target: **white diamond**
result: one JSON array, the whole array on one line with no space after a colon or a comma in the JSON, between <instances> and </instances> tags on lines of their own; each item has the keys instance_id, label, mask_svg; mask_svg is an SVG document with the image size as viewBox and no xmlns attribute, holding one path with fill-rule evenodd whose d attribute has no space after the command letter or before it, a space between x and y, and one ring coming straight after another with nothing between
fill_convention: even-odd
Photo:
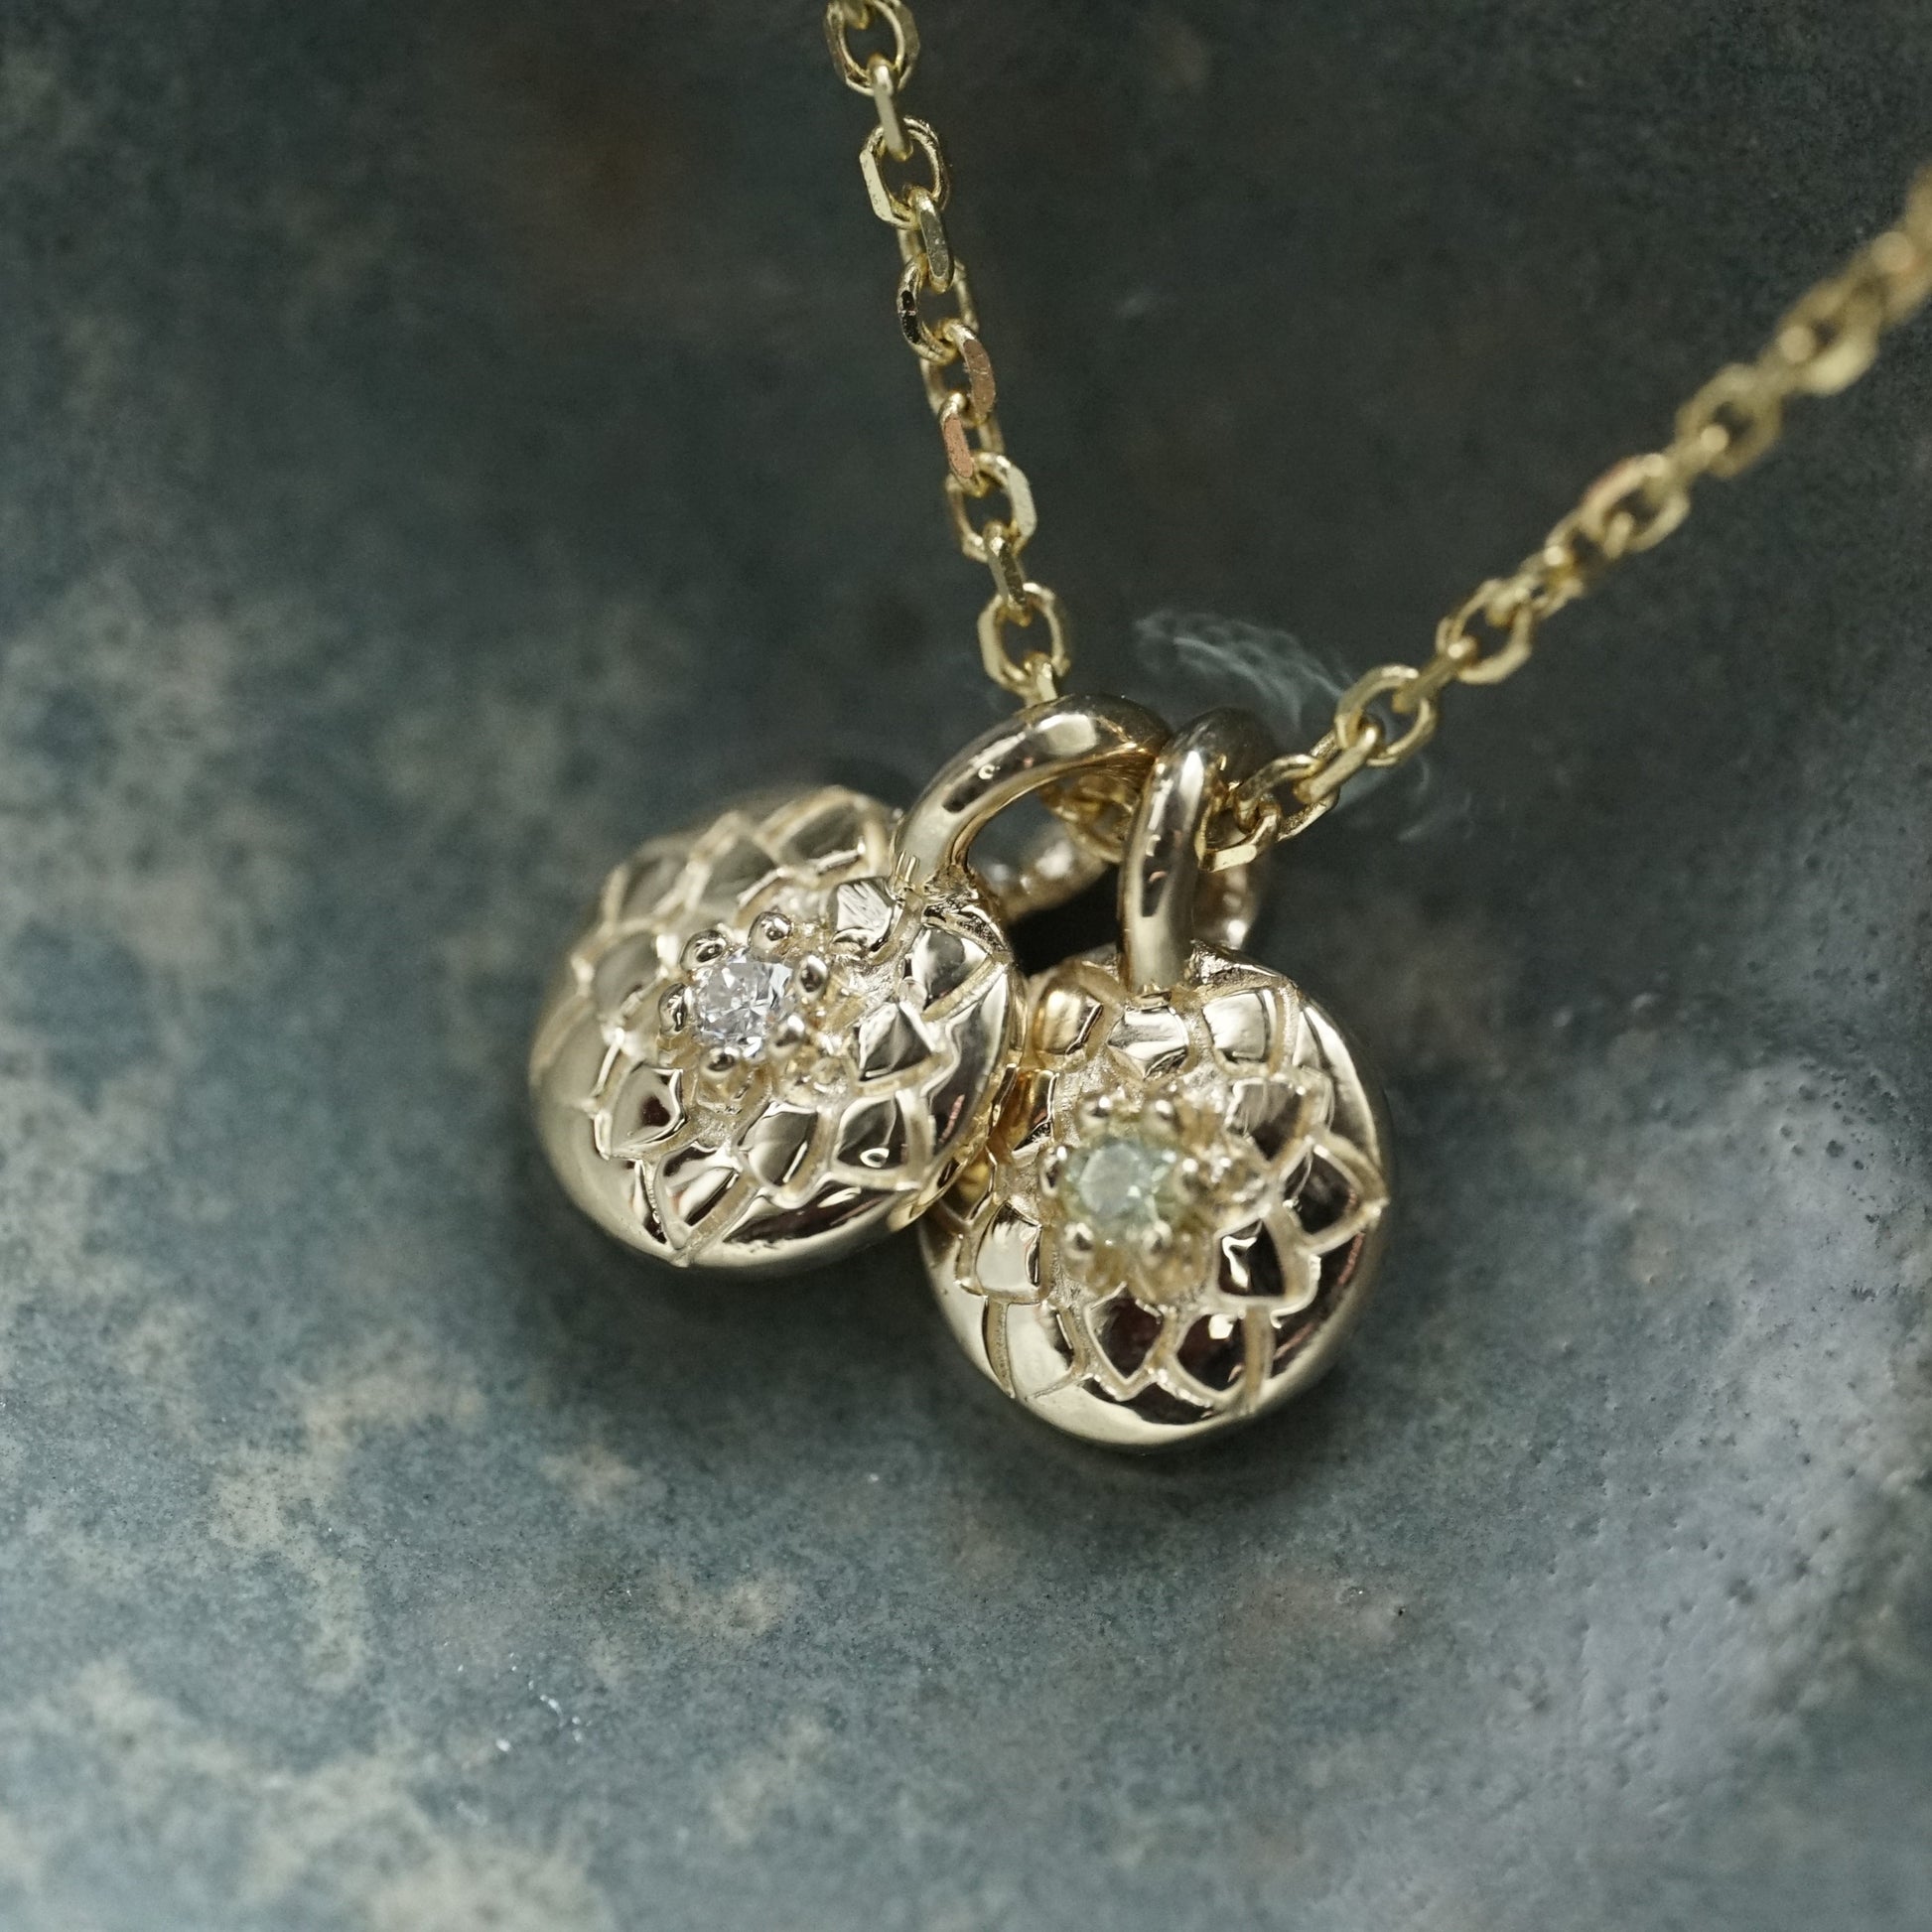
<instances>
[{"instance_id":1,"label":"white diamond","mask_svg":"<svg viewBox=\"0 0 1932 1932\"><path fill-rule=\"evenodd\" d=\"M1066 1173L1066 1184L1078 1208L1101 1233L1113 1237L1127 1237L1164 1218L1165 1193L1179 1159L1177 1150L1125 1133L1106 1137L1071 1157Z\"/></svg>"},{"instance_id":2,"label":"white diamond","mask_svg":"<svg viewBox=\"0 0 1932 1932\"><path fill-rule=\"evenodd\" d=\"M775 1026L796 1010L792 970L781 962L761 960L741 948L701 969L692 981L692 1009L695 1034L706 1043L753 1057L762 1052Z\"/></svg>"}]
</instances>

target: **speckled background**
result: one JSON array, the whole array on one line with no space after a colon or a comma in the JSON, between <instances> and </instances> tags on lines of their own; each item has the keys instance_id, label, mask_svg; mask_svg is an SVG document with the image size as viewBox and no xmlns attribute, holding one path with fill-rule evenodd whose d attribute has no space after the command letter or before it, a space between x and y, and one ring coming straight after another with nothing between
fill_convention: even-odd
<instances>
[{"instance_id":1,"label":"speckled background","mask_svg":"<svg viewBox=\"0 0 1932 1932\"><path fill-rule=\"evenodd\" d=\"M1030 1427L950 1356L905 1242L805 1280L755 1287L671 1278L615 1252L560 1204L525 1130L520 1055L547 959L594 881L637 837L776 769L898 790L992 714L969 659L979 576L946 547L932 435L889 312L894 259L851 167L867 108L832 81L809 0L13 3L0 25L0 1920L13 1932L655 1932L1283 1927L1305 1932L1902 1931L1932 1923L1932 1396L1930 1358L1932 334L1927 327L1556 632L1530 674L1456 704L1426 782L1325 825L1290 856L1259 947L1345 1013L1388 1071L1407 1192L1383 1292L1343 1369L1279 1424L1172 1464L1109 1461ZM1932 136L1932 8L1923 0L924 0L919 98L952 140L956 214L1044 522L1033 556L1077 612L1090 681L1166 698L1185 610L1283 631L1337 668L1420 651L1439 609L1501 564L1895 205Z\"/></svg>"}]
</instances>

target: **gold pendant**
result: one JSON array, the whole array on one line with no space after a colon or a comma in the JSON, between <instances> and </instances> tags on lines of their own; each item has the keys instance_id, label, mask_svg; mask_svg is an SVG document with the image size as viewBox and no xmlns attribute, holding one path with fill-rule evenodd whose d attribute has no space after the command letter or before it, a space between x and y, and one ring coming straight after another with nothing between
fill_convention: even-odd
<instances>
[{"instance_id":1,"label":"gold pendant","mask_svg":"<svg viewBox=\"0 0 1932 1932\"><path fill-rule=\"evenodd\" d=\"M951 761L901 818L866 795L830 788L729 810L697 828L648 843L614 873L554 979L538 1024L529 1070L540 1140L567 1193L599 1224L628 1246L678 1265L763 1270L822 1261L907 1224L979 1151L1019 1044L1025 995L1002 915L1079 882L1069 861L1008 880L1003 898L965 864L973 837L998 813L1027 793L1079 780L1137 788L1167 734L1154 715L1123 701L1064 700L1033 708L987 733Z\"/></svg>"},{"instance_id":2,"label":"gold pendant","mask_svg":"<svg viewBox=\"0 0 1932 1932\"><path fill-rule=\"evenodd\" d=\"M1266 754L1243 714L1217 711L1174 738L1156 761L1134 821L1121 873L1122 942L1117 952L1077 958L1035 979L1020 1066L987 1146L921 1226L928 1272L947 1320L971 1359L1008 1394L1053 1426L1103 1444L1149 1448L1186 1441L1255 1416L1307 1386L1326 1367L1364 1301L1378 1257L1389 1196L1385 1129L1378 1097L1336 1023L1283 975L1195 935L1200 844L1209 813Z\"/></svg>"}]
</instances>

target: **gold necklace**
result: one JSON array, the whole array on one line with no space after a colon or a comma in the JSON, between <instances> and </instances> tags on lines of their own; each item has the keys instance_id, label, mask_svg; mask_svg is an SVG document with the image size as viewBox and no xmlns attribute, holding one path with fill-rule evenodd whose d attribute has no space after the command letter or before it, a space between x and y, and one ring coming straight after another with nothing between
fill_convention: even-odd
<instances>
[{"instance_id":1,"label":"gold necklace","mask_svg":"<svg viewBox=\"0 0 1932 1932\"><path fill-rule=\"evenodd\" d=\"M1740 474L1774 444L1791 399L1838 392L1870 367L1881 337L1932 296L1932 169L1914 183L1901 220L1796 303L1757 359L1724 367L1681 408L1668 446L1615 464L1512 573L1485 581L1440 622L1428 661L1375 666L1345 691L1313 746L1277 756L1252 717L1219 710L1177 732L1126 700L1066 697L1070 629L1059 598L1026 572L1037 505L997 424L997 381L965 271L944 224L952 178L934 128L899 108L919 48L906 0L828 0L825 32L839 74L877 110L859 160L869 204L898 240L897 316L941 432L947 503L962 551L994 577L977 628L985 672L1024 707L951 759L905 814L840 787L758 797L642 848L612 875L546 997L530 1064L539 1135L568 1193L619 1240L674 1265L765 1270L824 1260L916 1220L939 1306L969 1357L1010 1397L1066 1432L1123 1448L1175 1444L1256 1416L1325 1369L1368 1292L1388 1222L1388 1135L1378 1097L1340 1026L1289 980L1238 951L1255 911L1257 861L1330 811L1352 777L1411 759L1433 736L1449 686L1498 684L1530 659L1545 620L1683 522L1698 481ZM1010 919L1068 897L1112 863L1120 868L1120 945L1023 979L1005 932ZM970 859L978 832L1029 793L1051 806L1054 830L1016 866Z\"/></svg>"}]
</instances>

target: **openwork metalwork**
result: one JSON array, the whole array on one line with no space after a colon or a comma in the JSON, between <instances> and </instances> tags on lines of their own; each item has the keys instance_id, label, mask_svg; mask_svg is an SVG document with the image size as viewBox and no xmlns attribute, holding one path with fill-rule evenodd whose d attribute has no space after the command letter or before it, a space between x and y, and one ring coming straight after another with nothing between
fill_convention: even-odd
<instances>
[{"instance_id":1,"label":"openwork metalwork","mask_svg":"<svg viewBox=\"0 0 1932 1932\"><path fill-rule=\"evenodd\" d=\"M808 1259L860 1221L899 1222L916 1212L952 1149L974 1129L983 1096L1011 1043L1013 996L1011 954L996 922L971 892L895 899L889 888L895 813L862 795L827 788L761 810L732 810L694 831L649 843L611 877L591 926L573 948L532 1056L539 1120L551 1159L579 1203L619 1237L672 1262L755 1266Z\"/></svg>"},{"instance_id":2,"label":"openwork metalwork","mask_svg":"<svg viewBox=\"0 0 1932 1932\"><path fill-rule=\"evenodd\" d=\"M1253 740L1229 714L1213 714L1168 747L1151 776L1123 870L1123 947L1058 966L1034 982L1021 1064L987 1147L921 1226L929 1272L944 1313L972 1360L1007 1393L1062 1430L1118 1446L1152 1447L1184 1440L1256 1415L1304 1387L1329 1363L1371 1281L1389 1199L1384 1133L1375 1096L1335 1022L1284 976L1223 947L1191 941L1198 874L1197 833L1227 785L1222 767Z\"/></svg>"},{"instance_id":3,"label":"openwork metalwork","mask_svg":"<svg viewBox=\"0 0 1932 1932\"><path fill-rule=\"evenodd\" d=\"M1335 1024L1287 979L1230 953L1199 947L1183 983L1161 1001L1134 1000L1109 955L1076 960L1041 977L1020 1074L986 1152L921 1225L930 1275L946 1316L971 1358L1009 1394L1061 1429L1114 1445L1153 1446L1193 1436L1275 1405L1319 1374L1355 1313L1374 1267L1388 1195L1383 1135L1371 1095Z\"/></svg>"},{"instance_id":4,"label":"openwork metalwork","mask_svg":"<svg viewBox=\"0 0 1932 1932\"><path fill-rule=\"evenodd\" d=\"M1002 724L954 759L902 819L863 794L832 788L733 809L690 831L649 842L613 874L551 988L532 1050L531 1079L540 1136L565 1188L606 1230L646 1253L677 1264L759 1269L817 1261L909 1222L983 1144L997 1092L1019 1046L1022 989L993 890L964 863L971 839L992 816L1025 792L1091 773L1139 779L1165 734L1153 716L1122 704L1060 701ZM1061 860L1004 882L1018 903L1036 903L1084 875Z\"/></svg>"}]
</instances>

